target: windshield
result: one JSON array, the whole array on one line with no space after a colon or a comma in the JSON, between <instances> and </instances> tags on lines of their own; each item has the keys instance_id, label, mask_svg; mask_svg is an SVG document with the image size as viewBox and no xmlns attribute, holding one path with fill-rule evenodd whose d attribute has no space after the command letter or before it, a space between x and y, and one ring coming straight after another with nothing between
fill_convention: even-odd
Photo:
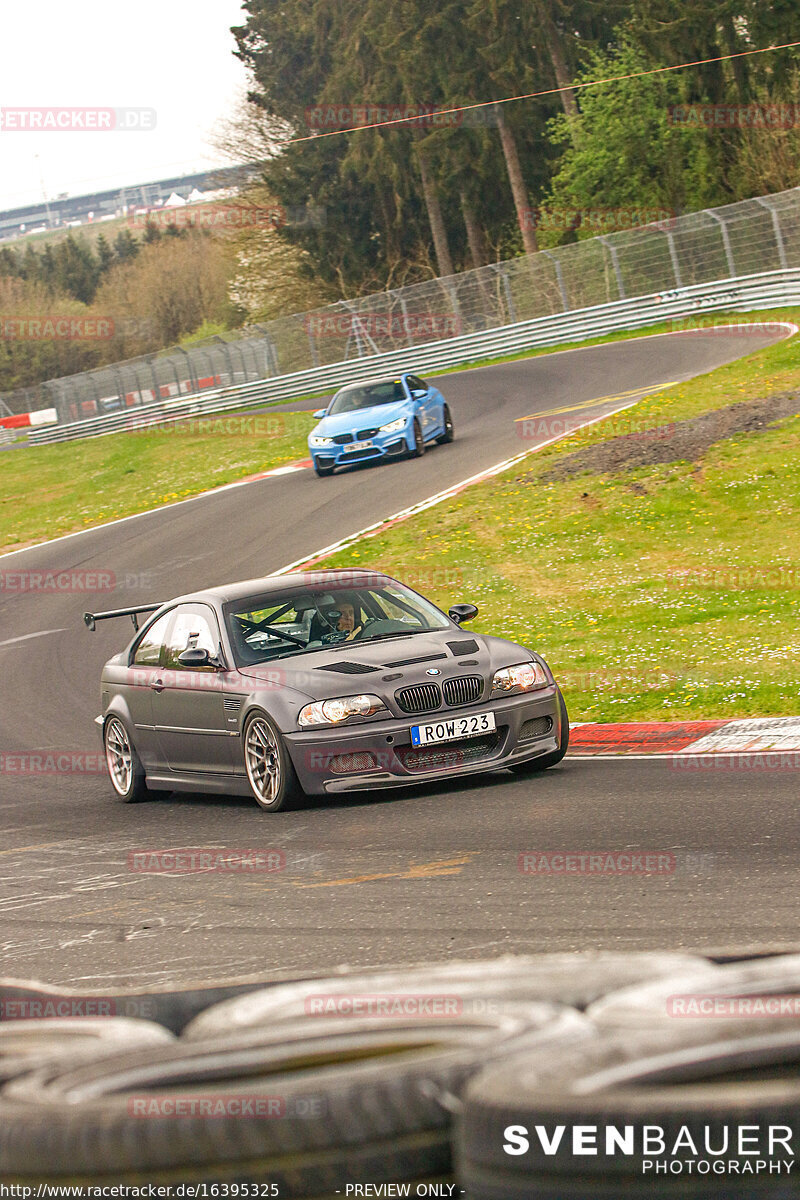
<instances>
[{"instance_id":1,"label":"windshield","mask_svg":"<svg viewBox=\"0 0 800 1200\"><path fill-rule=\"evenodd\" d=\"M342 389L336 394L328 410L328 415L350 412L407 400L406 394L401 379L379 381L368 384L352 385Z\"/></svg>"},{"instance_id":2,"label":"windshield","mask_svg":"<svg viewBox=\"0 0 800 1200\"><path fill-rule=\"evenodd\" d=\"M450 622L440 611L422 597L400 584L389 581L373 586L300 588L266 596L254 596L224 606L225 618L238 666L251 665L334 647L340 644L357 644L449 628Z\"/></svg>"}]
</instances>

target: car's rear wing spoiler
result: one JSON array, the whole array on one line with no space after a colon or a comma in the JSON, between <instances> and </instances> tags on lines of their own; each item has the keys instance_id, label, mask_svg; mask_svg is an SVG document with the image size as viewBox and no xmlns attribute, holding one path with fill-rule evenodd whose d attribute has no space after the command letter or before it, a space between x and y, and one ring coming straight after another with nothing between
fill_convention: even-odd
<instances>
[{"instance_id":1,"label":"car's rear wing spoiler","mask_svg":"<svg viewBox=\"0 0 800 1200\"><path fill-rule=\"evenodd\" d=\"M84 622L90 631L95 631L97 621L121 617L130 616L135 630L139 630L138 614L154 612L163 606L163 602L153 604L96 613L86 612L82 615Z\"/></svg>"}]
</instances>

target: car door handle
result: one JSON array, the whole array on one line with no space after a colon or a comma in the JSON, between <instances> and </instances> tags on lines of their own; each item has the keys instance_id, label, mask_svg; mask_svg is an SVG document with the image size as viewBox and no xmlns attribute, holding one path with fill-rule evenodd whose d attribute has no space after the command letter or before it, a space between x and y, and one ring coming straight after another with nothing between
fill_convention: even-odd
<instances>
[{"instance_id":1,"label":"car door handle","mask_svg":"<svg viewBox=\"0 0 800 1200\"><path fill-rule=\"evenodd\" d=\"M152 690L159 693L164 690L164 684L161 679L157 678L151 685Z\"/></svg>"}]
</instances>

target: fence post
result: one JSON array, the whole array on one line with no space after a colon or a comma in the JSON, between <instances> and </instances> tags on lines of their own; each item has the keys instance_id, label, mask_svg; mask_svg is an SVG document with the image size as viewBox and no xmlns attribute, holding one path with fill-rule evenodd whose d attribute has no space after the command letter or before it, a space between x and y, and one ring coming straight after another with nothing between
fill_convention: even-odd
<instances>
[{"instance_id":1,"label":"fence post","mask_svg":"<svg viewBox=\"0 0 800 1200\"><path fill-rule=\"evenodd\" d=\"M259 324L254 327L258 329L264 334L265 349L266 348L265 358L266 376L269 377L280 374L277 348L273 339L268 329L263 324Z\"/></svg>"},{"instance_id":2,"label":"fence post","mask_svg":"<svg viewBox=\"0 0 800 1200\"><path fill-rule=\"evenodd\" d=\"M570 311L569 303L564 281L562 267L560 261L551 251L545 250L540 252L554 263L557 281L561 296L563 311L566 312Z\"/></svg>"},{"instance_id":3,"label":"fence post","mask_svg":"<svg viewBox=\"0 0 800 1200\"><path fill-rule=\"evenodd\" d=\"M683 286L676 246L675 243L674 234L668 230L664 230L667 239L670 257L676 285L679 288Z\"/></svg>"},{"instance_id":4,"label":"fence post","mask_svg":"<svg viewBox=\"0 0 800 1200\"><path fill-rule=\"evenodd\" d=\"M626 295L622 278L621 273L616 246L609 242L607 236L599 236L598 241L607 248L610 254L613 268L615 275L620 299L625 299Z\"/></svg>"},{"instance_id":5,"label":"fence post","mask_svg":"<svg viewBox=\"0 0 800 1200\"><path fill-rule=\"evenodd\" d=\"M736 269L727 226L723 218L712 210L702 210L708 215L719 225L721 233L728 267L729 277L732 278L736 276Z\"/></svg>"},{"instance_id":6,"label":"fence post","mask_svg":"<svg viewBox=\"0 0 800 1200\"><path fill-rule=\"evenodd\" d=\"M233 386L235 382L234 377L234 371L230 345L219 335L213 335L212 340L221 344L224 348L224 357L227 363L230 385ZM245 382L248 377L242 360L243 371ZM241 359L241 351L240 353L240 361Z\"/></svg>"},{"instance_id":7,"label":"fence post","mask_svg":"<svg viewBox=\"0 0 800 1200\"><path fill-rule=\"evenodd\" d=\"M756 197L756 202L767 210L770 214L779 257L780 267L787 270L788 265L784 241L777 211L764 197Z\"/></svg>"},{"instance_id":8,"label":"fence post","mask_svg":"<svg viewBox=\"0 0 800 1200\"><path fill-rule=\"evenodd\" d=\"M187 350L179 345L174 348L185 357L189 376L189 381L192 391L196 392L198 389L192 358ZM182 394L179 381L179 395Z\"/></svg>"},{"instance_id":9,"label":"fence post","mask_svg":"<svg viewBox=\"0 0 800 1200\"><path fill-rule=\"evenodd\" d=\"M507 272L503 264L498 264L495 268L499 273L502 279L510 320L511 321L506 323L516 323L517 319L516 313Z\"/></svg>"},{"instance_id":10,"label":"fence post","mask_svg":"<svg viewBox=\"0 0 800 1200\"><path fill-rule=\"evenodd\" d=\"M403 328L405 336L405 344L410 347L412 345L411 340L411 321L410 323L407 303L403 294L403 288L397 290L397 295L399 299L400 306L403 317Z\"/></svg>"}]
</instances>

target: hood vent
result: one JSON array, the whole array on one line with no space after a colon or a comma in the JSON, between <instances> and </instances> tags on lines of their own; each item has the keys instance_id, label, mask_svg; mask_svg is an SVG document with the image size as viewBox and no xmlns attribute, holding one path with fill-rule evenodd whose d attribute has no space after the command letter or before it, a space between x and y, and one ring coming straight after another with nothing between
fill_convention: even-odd
<instances>
[{"instance_id":1,"label":"hood vent","mask_svg":"<svg viewBox=\"0 0 800 1200\"><path fill-rule=\"evenodd\" d=\"M320 671L326 671L350 675L357 675L376 672L381 668L359 663L345 661L325 665L315 668Z\"/></svg>"},{"instance_id":2,"label":"hood vent","mask_svg":"<svg viewBox=\"0 0 800 1200\"><path fill-rule=\"evenodd\" d=\"M389 662L383 664L385 668L394 668L412 665L419 663L445 660L446 656L442 654L433 654Z\"/></svg>"},{"instance_id":3,"label":"hood vent","mask_svg":"<svg viewBox=\"0 0 800 1200\"><path fill-rule=\"evenodd\" d=\"M470 639L458 641L451 641L447 643L448 648L455 657L463 654L471 654L478 653L480 648L476 641Z\"/></svg>"}]
</instances>

